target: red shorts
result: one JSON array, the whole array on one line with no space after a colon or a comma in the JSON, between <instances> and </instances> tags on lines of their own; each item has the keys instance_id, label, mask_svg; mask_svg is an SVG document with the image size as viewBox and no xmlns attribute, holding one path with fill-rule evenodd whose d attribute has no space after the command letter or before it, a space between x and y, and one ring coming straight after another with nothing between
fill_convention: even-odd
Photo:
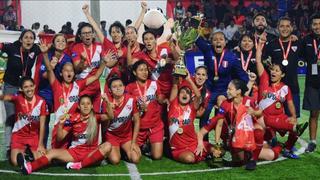
<instances>
[{"instance_id":1,"label":"red shorts","mask_svg":"<svg viewBox=\"0 0 320 180\"><path fill-rule=\"evenodd\" d=\"M205 160L205 159L209 152L210 154L210 150L212 146L209 142L205 141L203 143L204 145L204 149L205 147L206 151L203 151L202 156L197 156L195 153L197 146L193 146L180 149L172 149L172 153L173 159L177 161L179 160L179 156L183 153L187 151L192 152L194 154L195 158L195 163Z\"/></svg>"},{"instance_id":2,"label":"red shorts","mask_svg":"<svg viewBox=\"0 0 320 180\"><path fill-rule=\"evenodd\" d=\"M29 137L23 137L16 134L12 134L11 141L11 149L26 149L26 145L29 145L32 151L36 151L38 147L39 140L39 136Z\"/></svg>"},{"instance_id":3,"label":"red shorts","mask_svg":"<svg viewBox=\"0 0 320 180\"><path fill-rule=\"evenodd\" d=\"M97 150L98 146L91 146L89 147L76 147L68 149L67 150L72 157L73 157L75 163L76 162L80 162L87 157L88 157L89 154L96 150Z\"/></svg>"},{"instance_id":4,"label":"red shorts","mask_svg":"<svg viewBox=\"0 0 320 180\"><path fill-rule=\"evenodd\" d=\"M164 132L164 126L162 122L160 124L152 128L144 129L140 129L137 139L137 142L139 146L143 145L146 141L148 139L149 139L151 144L161 142L163 142Z\"/></svg>"},{"instance_id":5,"label":"red shorts","mask_svg":"<svg viewBox=\"0 0 320 180\"><path fill-rule=\"evenodd\" d=\"M112 146L116 146L119 147L127 142L132 140L132 134L131 132L126 135L128 136L124 136L120 137L113 134L109 132L107 132L106 135L106 139Z\"/></svg>"},{"instance_id":6,"label":"red shorts","mask_svg":"<svg viewBox=\"0 0 320 180\"><path fill-rule=\"evenodd\" d=\"M272 128L273 130L280 131L292 131L294 126L294 125L289 122L289 117L285 114L279 114L281 115L271 116L264 115L264 121L266 126Z\"/></svg>"}]
</instances>

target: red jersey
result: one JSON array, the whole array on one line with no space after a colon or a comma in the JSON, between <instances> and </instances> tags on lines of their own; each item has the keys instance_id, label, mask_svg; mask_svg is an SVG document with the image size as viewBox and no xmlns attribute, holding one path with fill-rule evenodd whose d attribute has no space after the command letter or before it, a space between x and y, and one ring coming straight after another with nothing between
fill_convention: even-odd
<instances>
[{"instance_id":1,"label":"red jersey","mask_svg":"<svg viewBox=\"0 0 320 180\"><path fill-rule=\"evenodd\" d=\"M212 118L211 119L209 124L203 127L207 130L210 131L215 127L216 123L217 120L221 119L225 119L225 123L226 121L227 125L231 125L235 126L236 120L235 122L235 117L237 113L237 110L234 106L232 101L228 99L228 100L223 101L218 111L217 115ZM257 109L257 106L254 99L250 97L246 96L244 96L242 102L242 104L246 106L247 107L252 107L253 109Z\"/></svg>"},{"instance_id":2,"label":"red jersey","mask_svg":"<svg viewBox=\"0 0 320 180\"><path fill-rule=\"evenodd\" d=\"M175 98L174 100L170 102L169 110L168 115L169 123L170 145L172 149L180 149L188 147L197 146L197 142L198 143L194 125L194 121L196 117L196 110L193 105L193 103L189 104L184 107L179 106L178 98ZM179 133L179 127L183 131L180 135Z\"/></svg>"},{"instance_id":3,"label":"red jersey","mask_svg":"<svg viewBox=\"0 0 320 180\"><path fill-rule=\"evenodd\" d=\"M160 92L169 98L171 90L172 86L172 79L173 65L171 64L167 64L166 67L160 69L160 65L159 62L161 58L161 56L166 55L170 55L170 50L169 46L161 46L163 47L158 46L157 49L157 56L155 59L149 56L148 52L144 51L142 51L139 53L134 54L133 58L145 60L150 68L151 68L152 74L152 80L153 80L157 81L159 85L162 92Z\"/></svg>"},{"instance_id":4,"label":"red jersey","mask_svg":"<svg viewBox=\"0 0 320 180\"><path fill-rule=\"evenodd\" d=\"M270 85L269 82L269 77L266 71L264 71L260 78L259 91L259 97L258 95L259 103L259 108L263 110L263 114L268 116L269 115L276 115L285 114L284 109L283 102L288 101L292 100L292 97L290 89L288 86L281 82L280 83L275 85L275 84Z\"/></svg>"},{"instance_id":5,"label":"red jersey","mask_svg":"<svg viewBox=\"0 0 320 180\"><path fill-rule=\"evenodd\" d=\"M95 116L97 124L97 129L96 136L91 144L88 144L87 141L88 141L87 136L87 132L86 132L88 121L82 121L80 118L80 113L74 113L70 115L70 119L68 123L65 123L64 128L65 131L72 132L72 140L70 148L73 148L78 147L76 148L82 147L91 148L89 147L94 147L98 146L99 125L101 121L101 116L96 114Z\"/></svg>"},{"instance_id":6,"label":"red jersey","mask_svg":"<svg viewBox=\"0 0 320 180\"><path fill-rule=\"evenodd\" d=\"M138 113L137 104L137 103L134 97L130 95L126 94L124 94L124 98L122 104L119 105L121 106L116 106L113 111L114 115L114 119L111 121L106 133L110 133L118 137L123 137L123 138L127 137L128 132L129 133L131 134L133 129L132 124L132 118L135 113ZM105 111L105 109L106 105L104 101L103 109L101 110ZM110 98L110 101L113 102L113 98Z\"/></svg>"},{"instance_id":7,"label":"red jersey","mask_svg":"<svg viewBox=\"0 0 320 180\"><path fill-rule=\"evenodd\" d=\"M24 137L32 137L37 136L39 135L40 127L40 116L44 116L48 115L48 110L44 99L37 95L34 95L35 99L33 103L28 102L22 94L18 94L20 95L12 95L11 98L12 102L15 104L16 112L16 119L12 132L13 135L18 135Z\"/></svg>"},{"instance_id":8,"label":"red jersey","mask_svg":"<svg viewBox=\"0 0 320 180\"><path fill-rule=\"evenodd\" d=\"M130 84L126 86L126 91L131 95L135 97L137 102L138 106L143 103L143 102L147 104L146 112L143 113L140 117L141 117L140 122L140 129L144 129L151 128L157 126L161 123L162 123L161 117L161 113L162 107L158 102L157 100L157 96L160 96L160 92L159 87L156 82L156 81L147 80L146 84L143 86L140 85L136 82L130 83Z\"/></svg>"},{"instance_id":9,"label":"red jersey","mask_svg":"<svg viewBox=\"0 0 320 180\"><path fill-rule=\"evenodd\" d=\"M68 89L63 83L61 83L56 79L51 86L52 88L54 99L54 109L56 121L55 119L55 126L59 121L59 117L64 114L70 112L68 113L75 112L75 111L77 107L79 98L79 94L86 86L86 80L79 80L75 81L71 84L70 85Z\"/></svg>"},{"instance_id":10,"label":"red jersey","mask_svg":"<svg viewBox=\"0 0 320 180\"><path fill-rule=\"evenodd\" d=\"M104 53L102 45L99 43L93 42L91 46L90 47L86 47L83 43L78 43L73 46L72 53L72 58L73 62L77 62L80 61L81 57L81 54L84 52L86 54L87 58L85 64L89 66L81 72L82 73L76 75L77 79L84 79L88 77L89 76L94 75L98 68L100 64L100 60Z\"/></svg>"}]
</instances>

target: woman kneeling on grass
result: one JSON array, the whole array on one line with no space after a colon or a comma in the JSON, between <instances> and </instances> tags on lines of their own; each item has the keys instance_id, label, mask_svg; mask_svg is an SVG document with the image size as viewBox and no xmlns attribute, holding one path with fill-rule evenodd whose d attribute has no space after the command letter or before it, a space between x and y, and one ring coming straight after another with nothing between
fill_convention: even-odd
<instances>
[{"instance_id":1,"label":"woman kneeling on grass","mask_svg":"<svg viewBox=\"0 0 320 180\"><path fill-rule=\"evenodd\" d=\"M199 90L190 77L189 72L185 82L179 85L181 86L178 89L178 79L175 80L173 87L171 91L170 99L170 103L168 116L169 122L170 143L172 155L174 160L184 163L196 163L201 161L205 159L208 153L213 153L213 148L209 143L205 143L205 153L201 153L196 152L198 144L196 132L195 133L194 121L196 117L197 110L201 103L201 95ZM195 95L192 101L192 91L193 91Z\"/></svg>"},{"instance_id":2,"label":"woman kneeling on grass","mask_svg":"<svg viewBox=\"0 0 320 180\"><path fill-rule=\"evenodd\" d=\"M79 107L80 113L77 112L70 115L70 119L68 119L68 116L61 116L60 119L57 134L57 140L63 140L70 131L72 134L72 141L71 146L67 149L52 149L45 155L32 162L26 162L26 161L22 153L17 154L17 160L23 174L30 174L35 171L43 167L48 165L54 158L63 162L68 162L66 168L69 169L76 169L78 170L84 167L90 166L96 162L103 160L106 157L108 157L111 151L111 143L106 142L98 146L99 125L98 124L103 121L110 120L111 118L104 114L94 114L92 100L89 96L85 95L80 97ZM107 112L112 111L112 109L108 107Z\"/></svg>"}]
</instances>

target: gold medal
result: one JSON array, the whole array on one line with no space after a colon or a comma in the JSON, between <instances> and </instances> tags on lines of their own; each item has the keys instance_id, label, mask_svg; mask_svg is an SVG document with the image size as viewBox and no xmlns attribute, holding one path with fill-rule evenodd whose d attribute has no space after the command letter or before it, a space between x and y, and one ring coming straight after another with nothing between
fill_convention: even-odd
<instances>
[{"instance_id":1,"label":"gold medal","mask_svg":"<svg viewBox=\"0 0 320 180\"><path fill-rule=\"evenodd\" d=\"M183 135L183 128L181 127L179 127L177 131L177 133L181 135L182 133Z\"/></svg>"},{"instance_id":2,"label":"gold medal","mask_svg":"<svg viewBox=\"0 0 320 180\"><path fill-rule=\"evenodd\" d=\"M279 102L276 103L276 108L279 109L281 108L281 103Z\"/></svg>"},{"instance_id":3,"label":"gold medal","mask_svg":"<svg viewBox=\"0 0 320 180\"><path fill-rule=\"evenodd\" d=\"M219 76L214 76L214 81L218 81L219 80Z\"/></svg>"},{"instance_id":4,"label":"gold medal","mask_svg":"<svg viewBox=\"0 0 320 180\"><path fill-rule=\"evenodd\" d=\"M60 104L64 104L64 98L59 98L59 100Z\"/></svg>"}]
</instances>

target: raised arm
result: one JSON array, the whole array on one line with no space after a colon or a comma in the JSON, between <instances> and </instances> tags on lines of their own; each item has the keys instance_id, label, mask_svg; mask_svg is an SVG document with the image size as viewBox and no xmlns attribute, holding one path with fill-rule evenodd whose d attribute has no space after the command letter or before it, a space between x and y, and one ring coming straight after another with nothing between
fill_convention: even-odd
<instances>
[{"instance_id":1,"label":"raised arm","mask_svg":"<svg viewBox=\"0 0 320 180\"><path fill-rule=\"evenodd\" d=\"M201 94L199 90L191 78L189 71L187 71L188 75L187 75L186 79L191 86L193 93L194 91L195 96L193 102L195 109L198 109L200 107L201 101Z\"/></svg>"},{"instance_id":2,"label":"raised arm","mask_svg":"<svg viewBox=\"0 0 320 180\"><path fill-rule=\"evenodd\" d=\"M89 11L89 6L90 5L87 4L83 5L82 9L88 21L93 27L94 31L95 31L98 38L100 42L103 42L104 40L104 35L99 26L95 21L91 15Z\"/></svg>"},{"instance_id":3,"label":"raised arm","mask_svg":"<svg viewBox=\"0 0 320 180\"><path fill-rule=\"evenodd\" d=\"M141 11L139 16L134 25L134 26L136 29L138 31L143 21L145 13L146 13L147 9L147 3L144 1L142 1L141 4Z\"/></svg>"},{"instance_id":4,"label":"raised arm","mask_svg":"<svg viewBox=\"0 0 320 180\"><path fill-rule=\"evenodd\" d=\"M262 56L264 43L266 42L266 37L264 36L265 37L261 37L259 43L257 44L256 51L256 63L258 75L259 77L262 76L262 75L264 71L264 67L262 63Z\"/></svg>"},{"instance_id":5,"label":"raised arm","mask_svg":"<svg viewBox=\"0 0 320 180\"><path fill-rule=\"evenodd\" d=\"M178 93L178 89L179 77L174 77L173 81L173 85L171 91L169 100L170 102L172 101L177 97Z\"/></svg>"},{"instance_id":6,"label":"raised arm","mask_svg":"<svg viewBox=\"0 0 320 180\"><path fill-rule=\"evenodd\" d=\"M49 60L48 53L48 49L50 48L46 45L41 43L40 46L39 45L41 51L43 55L43 58L47 73L47 77L50 84L53 84L56 79L53 69L53 68Z\"/></svg>"}]
</instances>

